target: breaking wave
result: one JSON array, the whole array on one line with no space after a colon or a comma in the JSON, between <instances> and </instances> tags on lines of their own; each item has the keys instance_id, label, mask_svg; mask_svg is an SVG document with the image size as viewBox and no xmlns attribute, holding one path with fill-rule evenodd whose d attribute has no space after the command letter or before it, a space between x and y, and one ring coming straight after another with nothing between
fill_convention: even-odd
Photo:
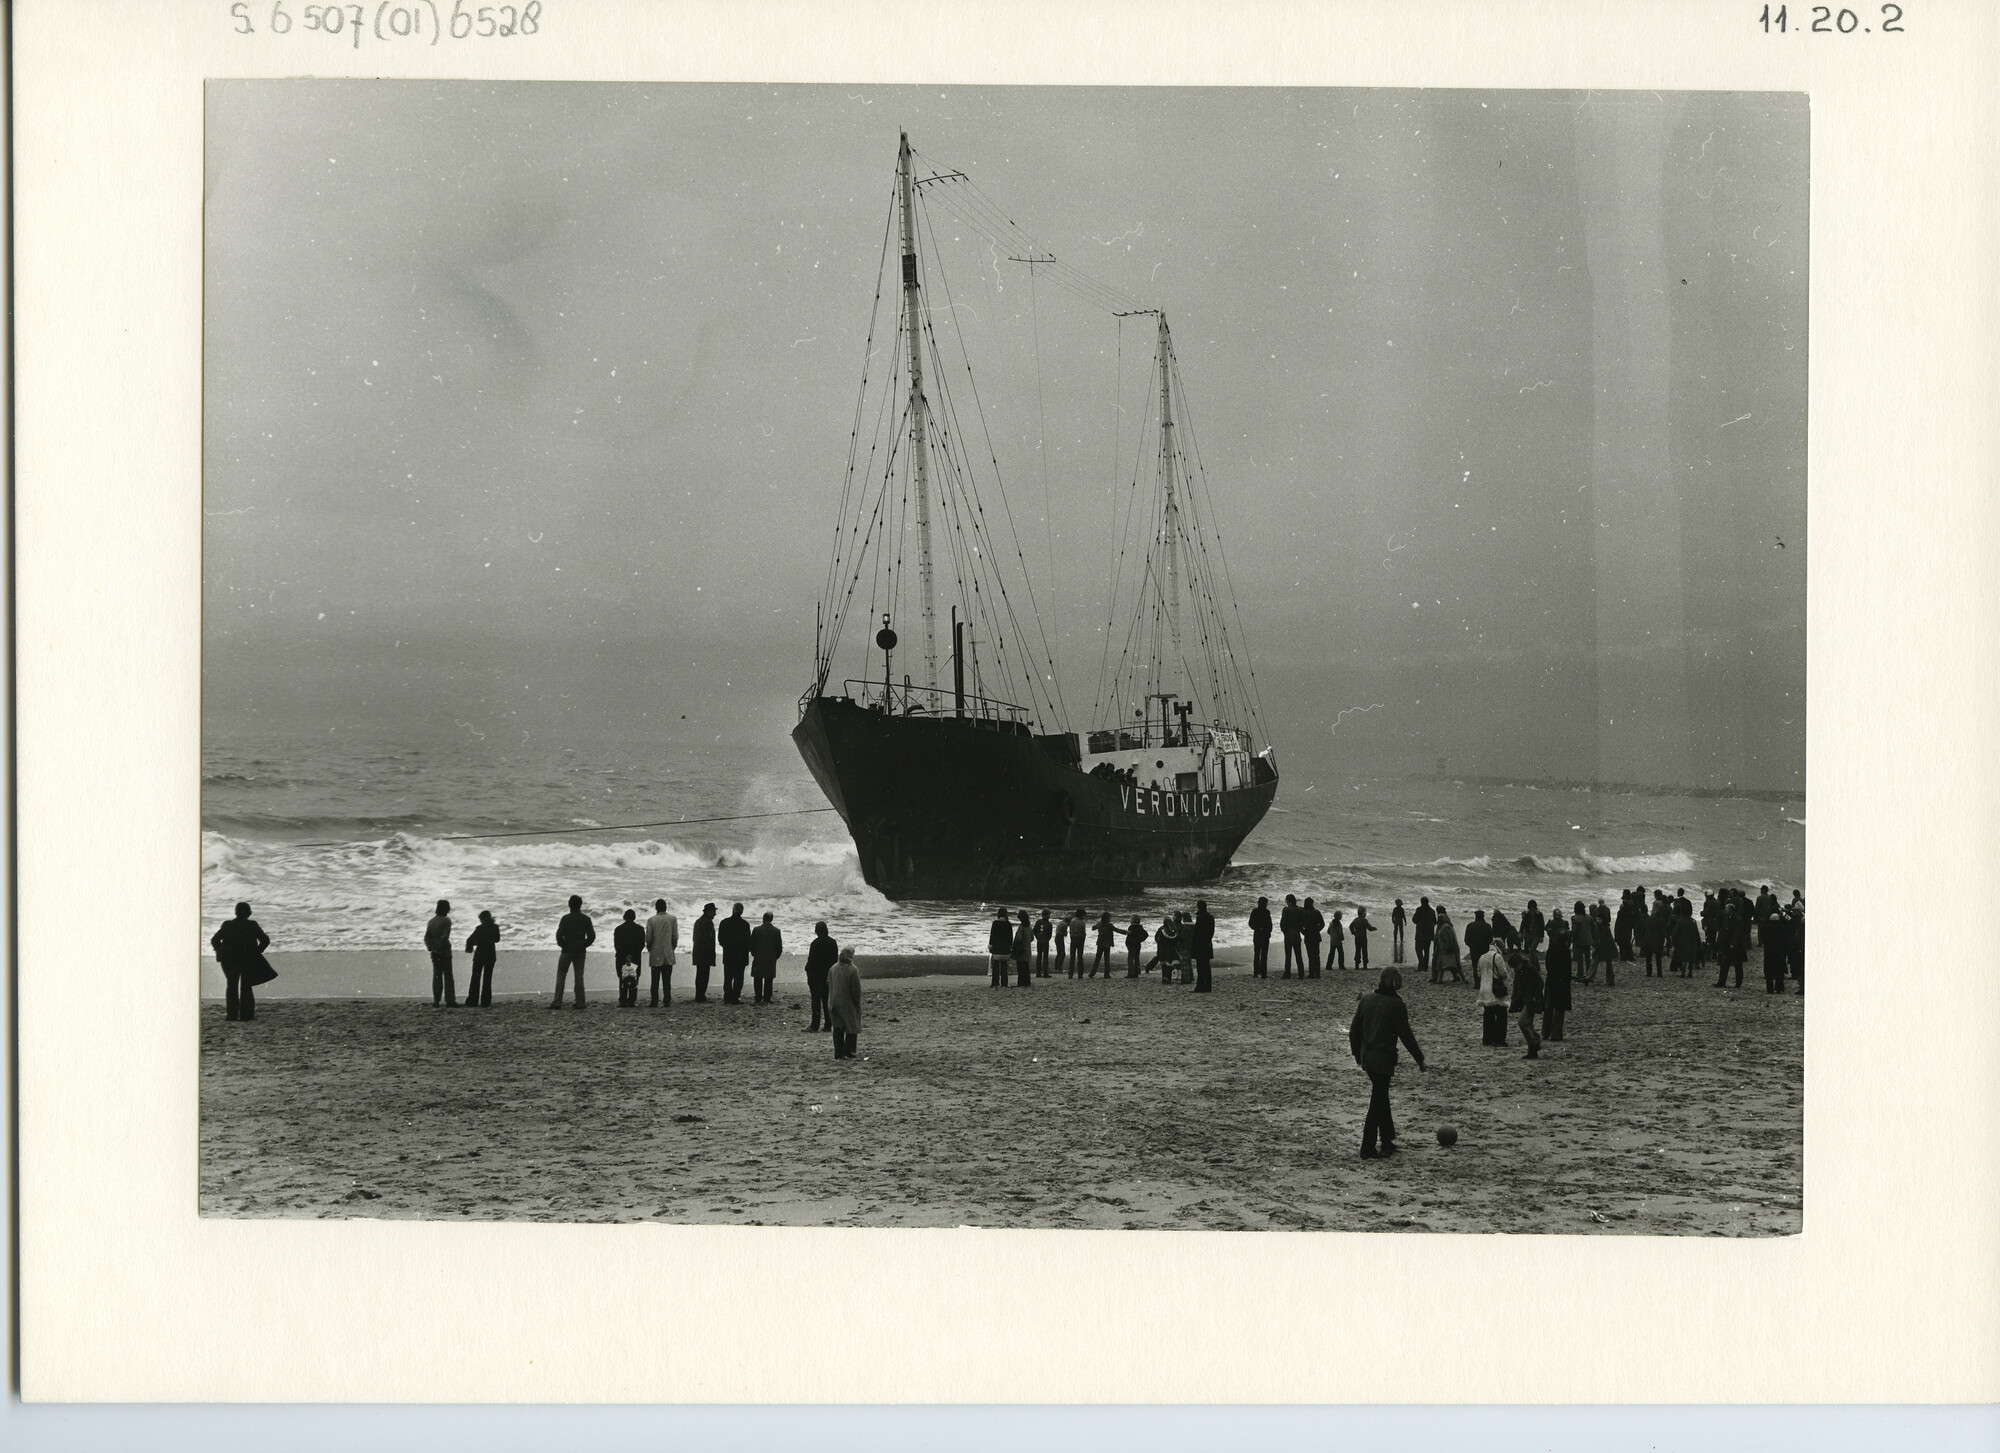
<instances>
[{"instance_id":1,"label":"breaking wave","mask_svg":"<svg viewBox=\"0 0 2000 1453\"><path fill-rule=\"evenodd\" d=\"M318 845L273 842L206 830L202 837L203 918L220 919L237 899L251 900L266 927L289 948L401 947L421 938L422 919L438 896L450 898L461 917L488 908L515 934L553 924L570 892L581 894L594 915L646 905L663 896L677 914L692 915L704 900L755 902L778 913L788 924L817 917L854 918L890 908L887 900L866 885L851 843L762 841L748 848L703 842L648 839L624 842L469 840L432 837L399 831L371 840Z\"/></svg>"},{"instance_id":2,"label":"breaking wave","mask_svg":"<svg viewBox=\"0 0 2000 1453\"><path fill-rule=\"evenodd\" d=\"M1541 874L1589 877L1648 875L1682 875L1692 872L1697 864L1693 854L1682 848L1664 852L1632 855L1599 855L1584 853L1561 855L1524 854L1511 857L1482 855L1464 858L1442 857L1419 863L1387 863L1352 865L1350 870L1374 874L1430 870L1467 876Z\"/></svg>"}]
</instances>

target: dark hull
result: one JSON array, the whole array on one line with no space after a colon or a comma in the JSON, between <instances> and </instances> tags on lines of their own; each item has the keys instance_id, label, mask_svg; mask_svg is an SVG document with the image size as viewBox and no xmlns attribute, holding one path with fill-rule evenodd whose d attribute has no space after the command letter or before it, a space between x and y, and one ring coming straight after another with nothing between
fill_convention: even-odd
<instances>
[{"instance_id":1,"label":"dark hull","mask_svg":"<svg viewBox=\"0 0 2000 1453\"><path fill-rule=\"evenodd\" d=\"M840 697L810 699L792 735L802 757L853 835L865 881L890 898L961 898L987 901L1069 897L1083 892L1198 883L1217 878L1275 798L1277 776L1226 792L1151 792L1087 775L1051 750L1047 740L971 719L888 715Z\"/></svg>"}]
</instances>

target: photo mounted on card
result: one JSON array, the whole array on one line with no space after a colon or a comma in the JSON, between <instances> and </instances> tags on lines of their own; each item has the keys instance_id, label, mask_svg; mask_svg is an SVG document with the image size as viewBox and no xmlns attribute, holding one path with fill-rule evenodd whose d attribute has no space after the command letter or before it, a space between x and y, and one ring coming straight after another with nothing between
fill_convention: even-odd
<instances>
[{"instance_id":1,"label":"photo mounted on card","mask_svg":"<svg viewBox=\"0 0 2000 1453\"><path fill-rule=\"evenodd\" d=\"M1801 91L827 85L214 78L204 88L199 1214L206 1217L842 1226L1795 1236L1803 1217L1808 102Z\"/></svg>"},{"instance_id":2,"label":"photo mounted on card","mask_svg":"<svg viewBox=\"0 0 2000 1453\"><path fill-rule=\"evenodd\" d=\"M16 865L21 1384L28 1399L967 1402L1919 1401L1993 1396L1995 1158L1955 1109L1994 1100L1978 847L1996 811L1980 605L1991 545L1990 188L1990 27L1976 7L1769 8L1284 6L1154 16L1017 4L912 12L548 0L532 6L195 4L153 16L34 0L16 14ZM1196 1329L1195 1360L1107 1356L1165 1328ZM1921 1004L1926 1039L1888 1049L1883 992ZM1804 995L1806 897L1837 907ZM1491 1355L1438 1358L1438 1329Z\"/></svg>"}]
</instances>

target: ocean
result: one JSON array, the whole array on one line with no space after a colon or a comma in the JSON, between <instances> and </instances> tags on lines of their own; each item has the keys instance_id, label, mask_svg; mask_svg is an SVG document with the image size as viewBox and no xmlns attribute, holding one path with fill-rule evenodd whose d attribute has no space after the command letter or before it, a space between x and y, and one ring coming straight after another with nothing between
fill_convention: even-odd
<instances>
[{"instance_id":1,"label":"ocean","mask_svg":"<svg viewBox=\"0 0 2000 1453\"><path fill-rule=\"evenodd\" d=\"M825 800L781 732L652 746L620 739L502 748L477 741L311 731L210 733L203 747L202 942L239 899L251 902L275 949L417 949L436 899L448 898L466 932L481 908L494 911L508 948L544 946L574 892L606 931L627 906L646 916L660 897L687 923L707 900L764 912L802 943L817 918L859 952L981 954L993 904L890 901L865 884L846 830ZM1281 746L1278 802L1220 879L1207 885L1007 908L1110 910L1121 923L1136 913L1150 929L1165 911L1207 898L1225 944L1245 939L1244 920L1258 896L1312 895L1324 913L1363 906L1385 934L1392 901L1444 903L1462 925L1474 910L1616 899L1622 886L1702 889L1770 884L1783 898L1804 885L1805 802L1542 783L1351 775L1290 765ZM767 813L799 814L703 824L684 820Z\"/></svg>"}]
</instances>

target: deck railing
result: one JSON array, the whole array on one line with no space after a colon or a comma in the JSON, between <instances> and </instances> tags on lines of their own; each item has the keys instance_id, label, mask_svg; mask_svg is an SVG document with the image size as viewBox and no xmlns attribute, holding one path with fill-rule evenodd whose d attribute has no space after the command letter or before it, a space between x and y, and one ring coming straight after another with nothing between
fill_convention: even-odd
<instances>
[{"instance_id":1,"label":"deck railing","mask_svg":"<svg viewBox=\"0 0 2000 1453\"><path fill-rule=\"evenodd\" d=\"M951 688L888 683L878 680L844 680L841 694L862 705L899 716L955 717L959 715L959 700ZM1032 710L999 699L967 694L963 699L963 717L970 719L1004 721L1027 727L1035 721ZM818 683L803 694L798 704L801 715L813 699L824 693Z\"/></svg>"}]
</instances>

